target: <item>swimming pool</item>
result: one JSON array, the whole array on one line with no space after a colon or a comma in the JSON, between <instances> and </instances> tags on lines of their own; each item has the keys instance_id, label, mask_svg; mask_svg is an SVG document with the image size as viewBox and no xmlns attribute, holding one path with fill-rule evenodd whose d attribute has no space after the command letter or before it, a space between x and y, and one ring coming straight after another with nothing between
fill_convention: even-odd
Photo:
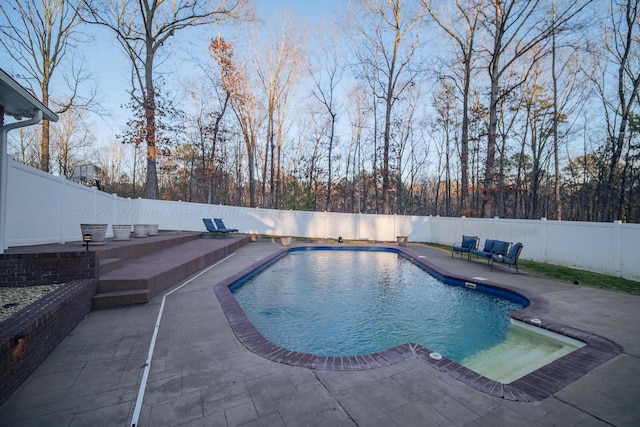
<instances>
[{"instance_id":1,"label":"swimming pool","mask_svg":"<svg viewBox=\"0 0 640 427\"><path fill-rule=\"evenodd\" d=\"M551 334L539 334L532 329L526 330L509 317L508 313L528 306L528 300L519 294L472 283L448 279L433 271L420 268L400 252L389 249L345 250L337 248L316 248L316 250L291 249L287 255L257 273L236 282L231 287L236 300L254 326L267 340L289 351L322 356L349 357L375 353L408 343L414 343L461 364L493 380L508 383L542 366L581 347L582 343L569 339L558 339Z\"/></svg>"},{"instance_id":2,"label":"swimming pool","mask_svg":"<svg viewBox=\"0 0 640 427\"><path fill-rule=\"evenodd\" d=\"M255 354L274 362L316 370L350 371L382 368L411 359L418 359L438 370L480 391L495 397L524 402L535 402L546 398L570 384L600 365L620 354L622 350L618 344L600 336L564 325L542 317L548 310L549 301L521 287L516 288L503 284L498 284L480 275L470 277L449 272L436 263L439 258L448 265L449 256L421 244L398 248L379 244L344 244L322 245L309 243L292 248L286 248L259 259L252 265L214 284L212 289L234 334L242 345ZM275 344L264 337L250 320L234 296L233 290L292 252L310 249L341 249L358 250L390 251L408 259L413 263L448 284L512 298L525 305L529 302L529 307L508 314L512 320L540 333L577 341L585 345L541 367L534 365L531 372L511 382L493 379L490 375L472 370L419 344L407 343L379 352L356 356L322 356L291 350ZM504 351L499 344L482 352L482 357L490 360ZM509 353L513 358L518 359L520 355Z\"/></svg>"},{"instance_id":3,"label":"swimming pool","mask_svg":"<svg viewBox=\"0 0 640 427\"><path fill-rule=\"evenodd\" d=\"M470 356L504 341L510 326L509 312L524 308L523 302L469 289L464 287L447 285L394 252L388 251L340 250L306 250L292 252L233 290L236 299L256 328L270 341L289 350L328 356L353 356L377 352L405 343L417 343L459 362Z\"/></svg>"}]
</instances>

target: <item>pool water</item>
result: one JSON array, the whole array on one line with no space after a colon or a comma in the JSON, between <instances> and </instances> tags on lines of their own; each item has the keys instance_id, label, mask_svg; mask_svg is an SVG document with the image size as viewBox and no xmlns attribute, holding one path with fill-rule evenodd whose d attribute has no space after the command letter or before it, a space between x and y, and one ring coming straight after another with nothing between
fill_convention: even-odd
<instances>
[{"instance_id":1,"label":"pool water","mask_svg":"<svg viewBox=\"0 0 640 427\"><path fill-rule=\"evenodd\" d=\"M491 379L507 384L579 348L584 347L584 343L576 340L546 331L541 332L532 326L512 319L512 324L504 341L492 347L470 356L459 362L463 365Z\"/></svg>"},{"instance_id":2,"label":"pool water","mask_svg":"<svg viewBox=\"0 0 640 427\"><path fill-rule=\"evenodd\" d=\"M232 287L234 295L252 323L266 339L289 350L328 356L352 356L372 353L410 342L416 343L460 363L469 358L504 342L510 330L509 312L523 308L521 303L463 287L444 284L397 253L389 251L319 250L290 251L290 253L237 287Z\"/></svg>"}]
</instances>

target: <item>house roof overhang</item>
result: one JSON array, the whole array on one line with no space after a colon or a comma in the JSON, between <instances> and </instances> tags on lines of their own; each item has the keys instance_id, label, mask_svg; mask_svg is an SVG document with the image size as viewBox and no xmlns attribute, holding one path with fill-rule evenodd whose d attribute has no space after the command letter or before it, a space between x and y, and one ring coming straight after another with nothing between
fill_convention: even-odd
<instances>
[{"instance_id":1,"label":"house roof overhang","mask_svg":"<svg viewBox=\"0 0 640 427\"><path fill-rule=\"evenodd\" d=\"M13 117L17 120L21 120L24 118L32 119L38 110L42 111L42 118L54 122L58 120L58 116L42 103L34 96L17 82L8 74L4 70L0 69L0 103L4 108L4 114Z\"/></svg>"}]
</instances>

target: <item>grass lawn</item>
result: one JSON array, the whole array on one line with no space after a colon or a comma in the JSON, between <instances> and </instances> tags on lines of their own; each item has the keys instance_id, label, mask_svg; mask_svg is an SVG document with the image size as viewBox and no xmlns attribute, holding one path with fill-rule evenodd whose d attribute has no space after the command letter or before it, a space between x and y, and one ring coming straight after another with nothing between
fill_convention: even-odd
<instances>
[{"instance_id":1,"label":"grass lawn","mask_svg":"<svg viewBox=\"0 0 640 427\"><path fill-rule=\"evenodd\" d=\"M533 274L556 279L560 281L594 287L616 291L636 295L640 295L640 282L617 277L593 272L561 266L525 260L519 260L518 264Z\"/></svg>"},{"instance_id":2,"label":"grass lawn","mask_svg":"<svg viewBox=\"0 0 640 427\"><path fill-rule=\"evenodd\" d=\"M541 277L552 278L559 281L593 287L611 290L634 295L640 295L640 282L603 274L551 264L520 259L517 264L526 270L529 274ZM428 246L433 246L451 252L451 246L430 244Z\"/></svg>"}]
</instances>

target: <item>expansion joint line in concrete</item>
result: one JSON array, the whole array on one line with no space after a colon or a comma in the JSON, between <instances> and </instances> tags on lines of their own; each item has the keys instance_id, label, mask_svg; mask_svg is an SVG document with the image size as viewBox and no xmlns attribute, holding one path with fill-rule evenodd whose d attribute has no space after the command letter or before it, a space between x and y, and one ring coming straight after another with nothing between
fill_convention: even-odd
<instances>
[{"instance_id":1,"label":"expansion joint line in concrete","mask_svg":"<svg viewBox=\"0 0 640 427\"><path fill-rule=\"evenodd\" d=\"M330 397L331 395L331 397L335 403L349 418L355 426L359 425L355 419L353 418L349 412L340 402L327 387L320 377L318 375L316 370L312 369L313 374L316 379L325 390Z\"/></svg>"},{"instance_id":2,"label":"expansion joint line in concrete","mask_svg":"<svg viewBox=\"0 0 640 427\"><path fill-rule=\"evenodd\" d=\"M143 400L149 374L154 350L166 300L167 297L190 283L194 280L225 261L234 255L236 253L231 253L231 254L214 264L208 267L186 281L181 285L163 295L155 326L147 356L144 366L144 370L131 422L131 427L137 427Z\"/></svg>"}]
</instances>

